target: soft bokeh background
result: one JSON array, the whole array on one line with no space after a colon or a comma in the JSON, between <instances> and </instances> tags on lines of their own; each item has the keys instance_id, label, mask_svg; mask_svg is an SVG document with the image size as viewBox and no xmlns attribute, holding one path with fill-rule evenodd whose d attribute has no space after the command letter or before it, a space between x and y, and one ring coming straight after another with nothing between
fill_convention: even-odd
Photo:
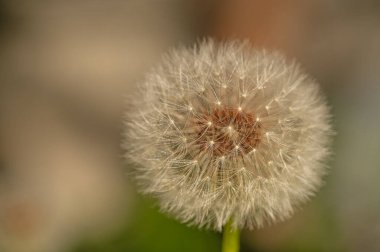
<instances>
[{"instance_id":1,"label":"soft bokeh background","mask_svg":"<svg viewBox=\"0 0 380 252\"><path fill-rule=\"evenodd\" d=\"M139 196L127 175L129 168L124 166L119 145L122 128L123 94L132 93L145 74L167 50L181 44L189 45L203 36L219 38L247 38L256 46L281 50L291 58L297 58L322 85L332 107L337 134L334 143L334 157L331 162L331 171L321 192L292 219L278 225L242 234L242 251L380 251L380 3L376 0L232 0L228 1L208 0L153 0L149 1L95 0L60 1L0 0L0 252L69 252L220 251L220 234L189 228L159 212L153 199Z\"/></svg>"}]
</instances>

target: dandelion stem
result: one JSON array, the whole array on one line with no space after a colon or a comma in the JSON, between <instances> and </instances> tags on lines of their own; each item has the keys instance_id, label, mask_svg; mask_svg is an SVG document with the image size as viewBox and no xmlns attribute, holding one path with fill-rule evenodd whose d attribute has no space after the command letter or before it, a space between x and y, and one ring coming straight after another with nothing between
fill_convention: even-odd
<instances>
[{"instance_id":1,"label":"dandelion stem","mask_svg":"<svg viewBox=\"0 0 380 252\"><path fill-rule=\"evenodd\" d=\"M231 218L226 224L223 229L222 251L223 252L238 252L239 250L239 229L233 227L233 221Z\"/></svg>"}]
</instances>

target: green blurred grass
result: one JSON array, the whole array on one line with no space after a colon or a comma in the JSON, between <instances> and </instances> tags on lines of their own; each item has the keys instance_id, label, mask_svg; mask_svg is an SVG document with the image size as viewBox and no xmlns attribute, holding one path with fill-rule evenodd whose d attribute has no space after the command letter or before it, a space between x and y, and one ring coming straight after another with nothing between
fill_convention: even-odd
<instances>
[{"instance_id":1,"label":"green blurred grass","mask_svg":"<svg viewBox=\"0 0 380 252\"><path fill-rule=\"evenodd\" d=\"M159 211L154 205L153 200L141 197L137 198L137 205L135 210L129 217L128 224L126 224L123 230L110 238L97 241L84 241L75 248L72 252L119 252L123 251L140 252L179 252L177 251L186 252L206 252L220 251L220 242L221 236L217 233L209 231L204 231L189 227L175 220L170 218Z\"/></svg>"}]
</instances>

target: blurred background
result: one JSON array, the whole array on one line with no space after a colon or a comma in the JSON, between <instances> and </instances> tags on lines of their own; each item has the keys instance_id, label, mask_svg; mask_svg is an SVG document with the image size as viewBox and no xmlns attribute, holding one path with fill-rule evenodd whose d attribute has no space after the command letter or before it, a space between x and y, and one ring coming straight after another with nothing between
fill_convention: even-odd
<instances>
[{"instance_id":1,"label":"blurred background","mask_svg":"<svg viewBox=\"0 0 380 252\"><path fill-rule=\"evenodd\" d=\"M0 252L74 252L219 251L221 235L184 226L158 211L155 201L138 195L128 177L120 146L124 95L133 91L146 72L159 61L162 54L171 48L182 44L191 45L199 38L210 36L218 39L233 38L248 38L254 46L281 50L290 58L295 58L321 83L333 110L336 135L330 173L321 192L292 219L281 224L255 231L244 231L242 235L242 251L380 251L380 2L376 0L186 0L134 0L130 1L114 0L41 1L37 0L0 0Z\"/></svg>"}]
</instances>

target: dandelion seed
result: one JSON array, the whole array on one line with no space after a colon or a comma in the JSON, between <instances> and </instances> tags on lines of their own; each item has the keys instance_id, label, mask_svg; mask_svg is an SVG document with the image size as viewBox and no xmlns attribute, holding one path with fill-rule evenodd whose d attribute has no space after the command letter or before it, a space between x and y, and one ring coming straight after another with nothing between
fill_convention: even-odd
<instances>
[{"instance_id":1,"label":"dandelion seed","mask_svg":"<svg viewBox=\"0 0 380 252\"><path fill-rule=\"evenodd\" d=\"M193 48L174 51L165 58L161 65L151 72L146 79L142 94L132 102L133 112L128 115L125 145L127 149L127 158L135 162L137 178L143 192L154 194L163 209L178 219L189 224L219 230L232 218L234 227L257 228L289 218L295 210L319 189L323 176L326 172L325 161L329 153L328 148L331 132L329 110L316 82L304 73L297 64L287 61L281 54L252 49L248 44L236 41L219 44L207 39ZM185 113L179 108L187 108L192 113Z\"/></svg>"}]
</instances>

